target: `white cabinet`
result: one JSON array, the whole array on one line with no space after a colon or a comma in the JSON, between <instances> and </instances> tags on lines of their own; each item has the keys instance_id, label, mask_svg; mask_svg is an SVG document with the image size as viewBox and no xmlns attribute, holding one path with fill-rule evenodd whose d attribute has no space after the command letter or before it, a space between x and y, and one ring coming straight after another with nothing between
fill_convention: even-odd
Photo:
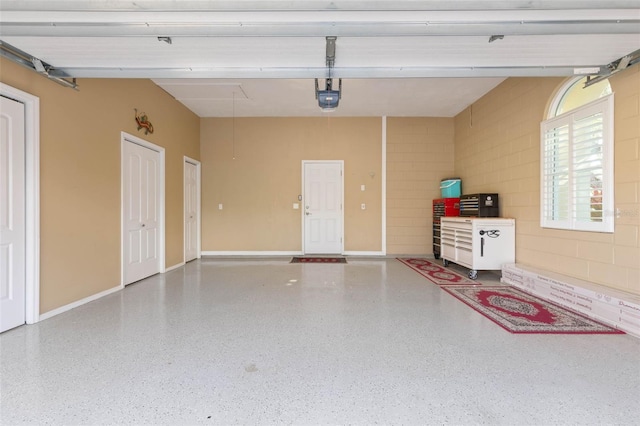
<instances>
[{"instance_id":1,"label":"white cabinet","mask_svg":"<svg viewBox=\"0 0 640 426\"><path fill-rule=\"evenodd\" d=\"M515 263L515 220L507 218L481 218L441 217L441 256L446 267L450 261L470 269L469 276L472 280L477 278L477 270L500 270L503 263Z\"/></svg>"}]
</instances>

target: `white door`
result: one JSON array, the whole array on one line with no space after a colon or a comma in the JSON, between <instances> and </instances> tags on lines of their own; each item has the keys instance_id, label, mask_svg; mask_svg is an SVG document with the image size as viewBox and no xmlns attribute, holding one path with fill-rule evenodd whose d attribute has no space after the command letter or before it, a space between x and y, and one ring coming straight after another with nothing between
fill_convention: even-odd
<instances>
[{"instance_id":1,"label":"white door","mask_svg":"<svg viewBox=\"0 0 640 426\"><path fill-rule=\"evenodd\" d=\"M198 230L199 204L198 165L186 159L184 165L184 217L185 221L184 228L185 233L184 237L185 263L198 258L198 244L199 228Z\"/></svg>"},{"instance_id":2,"label":"white door","mask_svg":"<svg viewBox=\"0 0 640 426\"><path fill-rule=\"evenodd\" d=\"M25 324L26 264L25 190L25 137L24 104L0 96L0 259L0 332Z\"/></svg>"},{"instance_id":3,"label":"white door","mask_svg":"<svg viewBox=\"0 0 640 426\"><path fill-rule=\"evenodd\" d=\"M343 180L342 171L343 165L342 161L336 162L303 162L304 174L304 254L341 254L343 250Z\"/></svg>"},{"instance_id":4,"label":"white door","mask_svg":"<svg viewBox=\"0 0 640 426\"><path fill-rule=\"evenodd\" d=\"M159 227L160 205L160 153L151 149L126 140L123 151L124 158L123 165L123 209L124 215L123 256L124 266L123 270L124 286L131 283L160 272L160 231Z\"/></svg>"}]
</instances>

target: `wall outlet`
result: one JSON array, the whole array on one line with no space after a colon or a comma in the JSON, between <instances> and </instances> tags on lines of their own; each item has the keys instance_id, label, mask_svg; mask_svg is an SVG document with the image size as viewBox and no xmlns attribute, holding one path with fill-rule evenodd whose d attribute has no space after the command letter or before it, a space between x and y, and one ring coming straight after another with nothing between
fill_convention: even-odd
<instances>
[{"instance_id":1,"label":"wall outlet","mask_svg":"<svg viewBox=\"0 0 640 426\"><path fill-rule=\"evenodd\" d=\"M221 210L223 209L223 204L221 203L219 204L218 205L218 209Z\"/></svg>"},{"instance_id":2,"label":"wall outlet","mask_svg":"<svg viewBox=\"0 0 640 426\"><path fill-rule=\"evenodd\" d=\"M365 191L365 186L363 183L361 186L361 191Z\"/></svg>"},{"instance_id":3,"label":"wall outlet","mask_svg":"<svg viewBox=\"0 0 640 426\"><path fill-rule=\"evenodd\" d=\"M299 203L293 203L293 209L299 209Z\"/></svg>"},{"instance_id":4,"label":"wall outlet","mask_svg":"<svg viewBox=\"0 0 640 426\"><path fill-rule=\"evenodd\" d=\"M367 204L363 203L361 205L361 210L365 210L366 209L366 205Z\"/></svg>"}]
</instances>

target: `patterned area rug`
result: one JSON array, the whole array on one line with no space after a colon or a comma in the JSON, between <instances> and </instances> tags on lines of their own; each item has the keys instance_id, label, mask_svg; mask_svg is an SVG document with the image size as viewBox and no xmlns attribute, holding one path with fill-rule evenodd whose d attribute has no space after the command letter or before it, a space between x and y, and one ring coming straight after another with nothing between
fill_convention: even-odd
<instances>
[{"instance_id":1,"label":"patterned area rug","mask_svg":"<svg viewBox=\"0 0 640 426\"><path fill-rule=\"evenodd\" d=\"M512 333L584 334L624 334L623 332L544 300L525 293L515 288L507 286L484 286L482 287L455 287L443 288L448 292L474 309Z\"/></svg>"},{"instance_id":2,"label":"patterned area rug","mask_svg":"<svg viewBox=\"0 0 640 426\"><path fill-rule=\"evenodd\" d=\"M311 263L330 264L343 263L347 263L346 258L330 257L293 257L290 263Z\"/></svg>"},{"instance_id":3,"label":"patterned area rug","mask_svg":"<svg viewBox=\"0 0 640 426\"><path fill-rule=\"evenodd\" d=\"M474 281L436 264L425 259L413 258L398 258L396 259L413 269L436 285L446 286L453 285L481 285L481 283Z\"/></svg>"}]
</instances>

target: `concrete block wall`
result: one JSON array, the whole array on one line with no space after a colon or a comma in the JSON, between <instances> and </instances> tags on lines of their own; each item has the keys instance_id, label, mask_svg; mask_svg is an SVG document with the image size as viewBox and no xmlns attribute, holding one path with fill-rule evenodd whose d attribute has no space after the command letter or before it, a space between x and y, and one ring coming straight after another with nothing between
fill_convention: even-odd
<instances>
[{"instance_id":1,"label":"concrete block wall","mask_svg":"<svg viewBox=\"0 0 640 426\"><path fill-rule=\"evenodd\" d=\"M452 176L454 168L454 118L392 118L387 118L387 206L387 254L397 254L432 255L432 199L440 197L439 183L441 179Z\"/></svg>"},{"instance_id":2,"label":"concrete block wall","mask_svg":"<svg viewBox=\"0 0 640 426\"><path fill-rule=\"evenodd\" d=\"M615 98L615 189L615 205L620 216L615 220L615 233L601 233L545 229L540 227L540 122L545 119L549 101L565 79L551 78L510 78L455 117L455 174L462 178L464 193L485 192L496 192L500 194L501 216L516 218L516 262L634 293L640 293L640 65L637 65L609 78Z\"/></svg>"}]
</instances>

